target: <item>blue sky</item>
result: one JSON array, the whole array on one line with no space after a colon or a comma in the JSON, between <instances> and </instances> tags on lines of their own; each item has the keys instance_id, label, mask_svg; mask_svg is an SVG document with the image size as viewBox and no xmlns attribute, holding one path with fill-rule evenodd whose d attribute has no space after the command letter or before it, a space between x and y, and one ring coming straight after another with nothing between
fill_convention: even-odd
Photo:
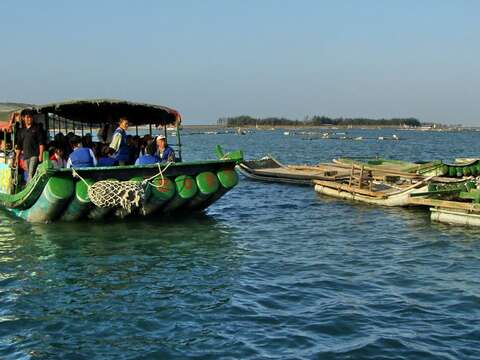
<instances>
[{"instance_id":1,"label":"blue sky","mask_svg":"<svg viewBox=\"0 0 480 360\"><path fill-rule=\"evenodd\" d=\"M0 101L41 103L73 98L111 97L150 102L174 107L182 113L185 123L214 123L219 117L246 114L260 117L279 116L301 119L305 116L318 114L336 117L416 117L423 121L480 125L480 41L480 1L270 1L266 0L248 1L86 1L22 1L2 0L0 4Z\"/></svg>"}]
</instances>

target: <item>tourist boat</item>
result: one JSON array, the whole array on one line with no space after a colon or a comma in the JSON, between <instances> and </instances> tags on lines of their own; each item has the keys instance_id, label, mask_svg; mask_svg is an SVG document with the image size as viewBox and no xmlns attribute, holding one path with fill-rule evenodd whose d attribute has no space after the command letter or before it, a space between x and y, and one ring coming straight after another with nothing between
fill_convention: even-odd
<instances>
[{"instance_id":1,"label":"tourist boat","mask_svg":"<svg viewBox=\"0 0 480 360\"><path fill-rule=\"evenodd\" d=\"M238 179L234 166L243 159L241 151L225 154L221 153L221 159L189 162L183 162L179 128L181 120L179 113L172 109L161 106L117 100L106 100L100 99L63 102L29 107L35 114L35 122L40 123L49 135L60 131L81 134L108 125L115 127L120 116L126 116L130 124L129 133L142 131L151 134L158 130L167 137L167 126L175 126L177 135L173 144L178 160L173 163L133 166L92 167L73 169L55 169L49 159L40 163L34 178L22 189L15 180L17 175L8 162L8 151L5 152L4 161L0 168L1 187L0 192L0 206L20 217L31 222L71 221L83 219L103 220L108 217L118 218L150 216L154 218L170 213L199 211L206 208L236 186ZM21 111L22 107L14 110Z\"/></svg>"},{"instance_id":2,"label":"tourist boat","mask_svg":"<svg viewBox=\"0 0 480 360\"><path fill-rule=\"evenodd\" d=\"M237 168L241 174L250 179L269 182L277 182L304 185L311 185L313 180L339 180L348 176L349 171L338 167L333 164L320 164L315 166L301 165L284 165L270 155L256 160L245 160L239 163Z\"/></svg>"}]
</instances>

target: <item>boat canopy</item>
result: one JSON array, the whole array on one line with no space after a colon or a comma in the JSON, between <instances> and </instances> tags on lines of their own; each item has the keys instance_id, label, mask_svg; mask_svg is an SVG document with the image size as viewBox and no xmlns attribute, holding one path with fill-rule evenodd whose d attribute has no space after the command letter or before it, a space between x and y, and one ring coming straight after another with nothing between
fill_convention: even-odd
<instances>
[{"instance_id":1,"label":"boat canopy","mask_svg":"<svg viewBox=\"0 0 480 360\"><path fill-rule=\"evenodd\" d=\"M82 100L68 101L36 106L31 107L35 112L46 114L52 114L78 122L86 124L118 123L119 117L126 117L131 125L139 125L154 124L158 126L172 125L179 124L181 120L180 114L176 110L157 105L112 99L95 99L91 100Z\"/></svg>"},{"instance_id":2,"label":"boat canopy","mask_svg":"<svg viewBox=\"0 0 480 360\"><path fill-rule=\"evenodd\" d=\"M2 131L9 128L10 124L9 123L9 117L12 112L20 111L20 110L33 107L33 105L21 103L0 103L0 131Z\"/></svg>"}]
</instances>

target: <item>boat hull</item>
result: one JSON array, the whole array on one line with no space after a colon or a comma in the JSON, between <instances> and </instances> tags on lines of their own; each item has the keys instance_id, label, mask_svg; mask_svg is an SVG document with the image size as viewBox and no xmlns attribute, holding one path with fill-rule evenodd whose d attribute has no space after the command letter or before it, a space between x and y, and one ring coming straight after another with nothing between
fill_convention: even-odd
<instances>
[{"instance_id":1,"label":"boat hull","mask_svg":"<svg viewBox=\"0 0 480 360\"><path fill-rule=\"evenodd\" d=\"M232 160L219 160L215 161L183 163L166 165L129 166L105 168L91 168L79 169L73 172L69 169L52 170L46 167L40 167L34 179L21 193L14 195L0 194L0 204L14 214L30 222L75 221L86 219L100 221L110 217L122 218L127 217L139 217L154 216L158 214L199 211L206 208L219 199L237 184L238 178L234 170L236 162ZM108 207L97 206L89 197L89 190L96 182L104 180L135 181L143 184L144 196L139 206L127 211L119 205ZM229 173L230 181L225 181L225 173Z\"/></svg>"}]
</instances>

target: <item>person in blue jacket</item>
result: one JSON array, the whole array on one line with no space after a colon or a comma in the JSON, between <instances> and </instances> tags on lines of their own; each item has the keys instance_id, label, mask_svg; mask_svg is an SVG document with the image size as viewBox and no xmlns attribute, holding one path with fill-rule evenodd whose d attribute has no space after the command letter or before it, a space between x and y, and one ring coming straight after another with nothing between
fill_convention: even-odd
<instances>
[{"instance_id":1,"label":"person in blue jacket","mask_svg":"<svg viewBox=\"0 0 480 360\"><path fill-rule=\"evenodd\" d=\"M79 136L75 136L71 139L71 143L73 150L68 159L66 167L69 168L77 168L92 167L97 165L97 161L93 152L92 149L82 147L81 143L81 139Z\"/></svg>"},{"instance_id":2,"label":"person in blue jacket","mask_svg":"<svg viewBox=\"0 0 480 360\"><path fill-rule=\"evenodd\" d=\"M97 163L97 166L115 166L117 165L117 161L113 158L113 154L114 150L112 149L107 145L100 144L100 150L98 151L99 155Z\"/></svg>"},{"instance_id":3,"label":"person in blue jacket","mask_svg":"<svg viewBox=\"0 0 480 360\"><path fill-rule=\"evenodd\" d=\"M156 138L156 146L157 148L156 155L159 159L160 162L174 162L175 160L175 153L173 149L167 144L166 139L164 135L158 135Z\"/></svg>"},{"instance_id":4,"label":"person in blue jacket","mask_svg":"<svg viewBox=\"0 0 480 360\"><path fill-rule=\"evenodd\" d=\"M118 128L115 131L113 135L112 140L109 146L114 150L113 158L117 161L119 165L127 165L130 158L130 150L127 141L127 132L129 125L128 119L125 117L121 117L120 119Z\"/></svg>"},{"instance_id":5,"label":"person in blue jacket","mask_svg":"<svg viewBox=\"0 0 480 360\"><path fill-rule=\"evenodd\" d=\"M136 161L134 165L141 165L154 164L159 162L159 158L155 155L155 146L153 142L154 141L149 141L147 145L145 150L145 154L139 156Z\"/></svg>"}]
</instances>

